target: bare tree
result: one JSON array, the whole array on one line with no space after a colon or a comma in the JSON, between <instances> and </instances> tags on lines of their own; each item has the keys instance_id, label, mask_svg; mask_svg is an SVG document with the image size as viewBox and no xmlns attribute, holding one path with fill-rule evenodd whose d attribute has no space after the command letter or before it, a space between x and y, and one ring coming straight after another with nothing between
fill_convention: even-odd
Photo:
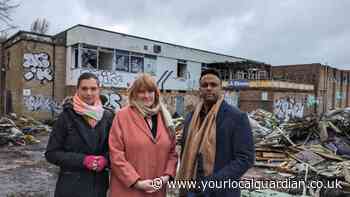
<instances>
[{"instance_id":1,"label":"bare tree","mask_svg":"<svg viewBox=\"0 0 350 197\"><path fill-rule=\"evenodd\" d=\"M38 18L32 23L31 27L31 31L34 32L38 33L43 34L47 33L49 29L49 24L48 19L47 21L44 17L43 19Z\"/></svg>"},{"instance_id":2,"label":"bare tree","mask_svg":"<svg viewBox=\"0 0 350 197\"><path fill-rule=\"evenodd\" d=\"M19 4L13 3L13 0L0 0L0 23L2 23L0 27L0 33L2 32L6 32L12 29L17 28L12 22L13 22L13 20L11 16L12 12L15 8L19 7Z\"/></svg>"}]
</instances>

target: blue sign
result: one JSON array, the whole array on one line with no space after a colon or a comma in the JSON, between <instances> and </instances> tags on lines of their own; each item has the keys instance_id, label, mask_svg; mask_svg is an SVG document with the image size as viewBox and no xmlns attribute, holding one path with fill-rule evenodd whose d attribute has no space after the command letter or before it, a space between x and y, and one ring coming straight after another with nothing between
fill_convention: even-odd
<instances>
[{"instance_id":1,"label":"blue sign","mask_svg":"<svg viewBox=\"0 0 350 197\"><path fill-rule=\"evenodd\" d=\"M233 80L229 81L229 87L238 88L250 87L249 86L249 81L247 80Z\"/></svg>"}]
</instances>

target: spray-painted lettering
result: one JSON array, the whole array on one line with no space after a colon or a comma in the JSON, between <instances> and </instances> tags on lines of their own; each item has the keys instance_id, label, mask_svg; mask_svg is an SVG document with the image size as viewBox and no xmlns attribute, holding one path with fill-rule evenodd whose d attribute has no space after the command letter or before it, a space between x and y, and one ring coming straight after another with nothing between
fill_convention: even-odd
<instances>
[{"instance_id":1,"label":"spray-painted lettering","mask_svg":"<svg viewBox=\"0 0 350 197\"><path fill-rule=\"evenodd\" d=\"M41 111L45 111L59 113L62 111L62 106L61 108L60 104L55 101L50 97L39 95L35 95L37 96L24 96L24 104L27 110L33 112Z\"/></svg>"},{"instance_id":2,"label":"spray-painted lettering","mask_svg":"<svg viewBox=\"0 0 350 197\"><path fill-rule=\"evenodd\" d=\"M82 69L80 74L86 73L86 72L95 74L99 79L100 83L101 81L102 86L110 86L115 87L120 86L123 82L123 76L115 72L101 70L93 69Z\"/></svg>"},{"instance_id":3,"label":"spray-painted lettering","mask_svg":"<svg viewBox=\"0 0 350 197\"><path fill-rule=\"evenodd\" d=\"M117 93L102 93L102 95L104 95L106 99L106 103L105 101L104 106L110 107L117 111L120 109L121 109L122 105L121 104L122 100L122 96L116 92Z\"/></svg>"},{"instance_id":4,"label":"spray-painted lettering","mask_svg":"<svg viewBox=\"0 0 350 197\"><path fill-rule=\"evenodd\" d=\"M24 60L23 64L24 70L24 78L28 81L34 80L38 80L42 82L43 84L45 80L48 81L52 81L53 79L53 74L49 59L49 55L46 53L25 53L24 56Z\"/></svg>"},{"instance_id":5,"label":"spray-painted lettering","mask_svg":"<svg viewBox=\"0 0 350 197\"><path fill-rule=\"evenodd\" d=\"M283 98L280 98L274 101L274 112L279 119L283 120L287 120L295 118L302 118L304 114L304 102L302 101L298 101L293 97L287 97Z\"/></svg>"}]
</instances>

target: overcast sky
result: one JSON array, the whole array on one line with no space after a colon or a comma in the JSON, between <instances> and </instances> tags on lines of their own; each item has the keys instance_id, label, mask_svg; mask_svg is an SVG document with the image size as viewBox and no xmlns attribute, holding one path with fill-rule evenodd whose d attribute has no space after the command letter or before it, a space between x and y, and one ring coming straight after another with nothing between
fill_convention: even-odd
<instances>
[{"instance_id":1,"label":"overcast sky","mask_svg":"<svg viewBox=\"0 0 350 197\"><path fill-rule=\"evenodd\" d=\"M260 61L274 65L288 64L321 63L344 69L350 69L350 0L330 0L326 1L316 0L299 1L295 0L234 0L222 1L206 0L197 1L183 0L131 0L127 1L105 0L21 0L21 6L12 13L14 21L22 30L29 30L31 22L38 17L48 19L51 24L49 34L55 34L77 24L83 24L129 34L177 44Z\"/></svg>"}]
</instances>

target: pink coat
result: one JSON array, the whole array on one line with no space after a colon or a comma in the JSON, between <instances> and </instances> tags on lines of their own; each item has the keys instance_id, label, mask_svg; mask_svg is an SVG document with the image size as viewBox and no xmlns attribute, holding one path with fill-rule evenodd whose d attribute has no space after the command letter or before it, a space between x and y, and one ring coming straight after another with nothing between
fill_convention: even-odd
<instances>
[{"instance_id":1,"label":"pink coat","mask_svg":"<svg viewBox=\"0 0 350 197\"><path fill-rule=\"evenodd\" d=\"M135 189L130 186L138 180L153 179L165 175L169 175L175 178L177 159L177 154L175 150L175 138L170 136L166 128L162 117L160 113L158 114L157 133L155 140L152 134L141 114L137 112L134 108L127 106L117 112L112 125L109 136L109 142L111 165L112 173L111 171L110 197L142 197L146 196L155 197L165 197L165 187L159 192L151 194L147 194L142 191Z\"/></svg>"}]
</instances>

